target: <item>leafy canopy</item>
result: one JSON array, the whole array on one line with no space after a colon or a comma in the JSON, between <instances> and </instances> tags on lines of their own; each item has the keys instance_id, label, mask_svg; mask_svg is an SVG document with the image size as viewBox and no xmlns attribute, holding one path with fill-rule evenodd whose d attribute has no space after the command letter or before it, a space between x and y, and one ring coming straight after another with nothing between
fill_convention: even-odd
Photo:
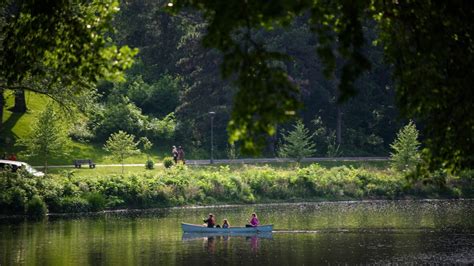
<instances>
[{"instance_id":1,"label":"leafy canopy","mask_svg":"<svg viewBox=\"0 0 474 266\"><path fill-rule=\"evenodd\" d=\"M299 89L289 78L285 69L276 63L292 59L283 52L275 52L267 48L263 41L254 38L253 30L258 29L272 30L276 27L289 25L298 15L305 18L318 39L317 53L325 65L324 73L330 78L336 68L341 70L339 86L339 101L345 100L356 93L354 82L362 73L370 68L370 63L361 50L366 41L363 29L367 22L377 22L379 37L375 42L383 46L386 59L393 65L398 101L403 113L409 117L415 117L426 126L426 143L432 167L443 166L456 171L474 165L474 116L467 116L474 108L474 77L471 72L473 68L474 41L472 35L474 24L470 22L474 14L471 1L419 1L409 0L387 1L380 0L364 1L337 0L333 1L293 0L253 1L230 0L224 1L202 0L173 0L169 8L173 12L189 8L200 10L208 25L202 42L206 47L218 49L223 53L222 72L224 77L234 78L239 90L236 94L232 116L228 126L231 141L242 140L244 151L255 152L264 146L265 136L261 133L275 134L275 125L290 118L300 106Z\"/></svg>"},{"instance_id":2,"label":"leafy canopy","mask_svg":"<svg viewBox=\"0 0 474 266\"><path fill-rule=\"evenodd\" d=\"M129 68L133 62L132 58L138 51L125 46L116 47L106 35L113 31L111 23L113 17L119 10L119 0L26 0L24 1L3 1L0 5L0 87L10 89L29 90L48 95L55 100L62 103L74 103L93 89L94 83L100 79L123 80L123 70Z\"/></svg>"},{"instance_id":3,"label":"leafy canopy","mask_svg":"<svg viewBox=\"0 0 474 266\"><path fill-rule=\"evenodd\" d=\"M358 74L369 67L369 63L361 54L363 40L360 14L367 4L346 4L341 1L313 4L313 1L297 1L281 0L268 2L262 1L242 1L176 0L170 9L174 12L187 7L193 7L201 11L208 23L207 32L203 38L204 46L220 50L224 57L221 67L224 78L235 77L235 83L239 89L235 96L232 117L228 126L231 142L239 140L243 141L242 149L246 152L254 153L264 146L266 138L262 133L273 135L276 131L275 124L290 119L301 106L298 87L292 82L284 68L277 62L293 60L283 53L268 50L263 42L254 38L253 29L272 29L276 26L287 26L298 16L311 11L313 15L308 17L314 30L319 34L321 45L318 52L327 65L326 73L333 73L335 62L332 45L335 39L339 39L337 50L348 59L342 70L341 88L344 92L343 98L353 93L353 81ZM363 0L356 3L365 3Z\"/></svg>"}]
</instances>

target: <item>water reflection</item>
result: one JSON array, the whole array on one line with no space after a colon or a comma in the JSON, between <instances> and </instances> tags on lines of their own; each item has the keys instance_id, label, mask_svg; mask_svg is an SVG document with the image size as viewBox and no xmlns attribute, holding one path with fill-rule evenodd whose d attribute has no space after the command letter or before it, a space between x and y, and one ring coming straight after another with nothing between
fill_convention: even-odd
<instances>
[{"instance_id":1,"label":"water reflection","mask_svg":"<svg viewBox=\"0 0 474 266\"><path fill-rule=\"evenodd\" d=\"M169 209L165 211L135 212L129 214L106 213L101 215L68 217L51 217L43 221L16 220L11 222L0 220L0 265L34 264L55 265L138 265L147 264L170 265L214 265L229 264L284 265L345 264L432 263L474 263L474 201L410 201L354 202L254 205L224 208L178 209ZM244 224L249 213L258 212L261 220L274 224L274 232L269 234L243 235L183 234L180 225L182 221L198 222L203 213L218 213L232 220L234 224Z\"/></svg>"},{"instance_id":2,"label":"water reflection","mask_svg":"<svg viewBox=\"0 0 474 266\"><path fill-rule=\"evenodd\" d=\"M232 237L239 238L247 238L247 239L252 237L259 238L272 239L274 233L270 232L254 233L240 233L218 232L214 232L212 233L183 233L182 238L183 242L184 241L199 239L210 237L224 237L228 239L228 238Z\"/></svg>"},{"instance_id":3,"label":"water reflection","mask_svg":"<svg viewBox=\"0 0 474 266\"><path fill-rule=\"evenodd\" d=\"M258 251L259 246L258 241L258 236L254 236L256 235L248 237L245 239L250 240L251 246L251 248L252 252L257 253Z\"/></svg>"}]
</instances>

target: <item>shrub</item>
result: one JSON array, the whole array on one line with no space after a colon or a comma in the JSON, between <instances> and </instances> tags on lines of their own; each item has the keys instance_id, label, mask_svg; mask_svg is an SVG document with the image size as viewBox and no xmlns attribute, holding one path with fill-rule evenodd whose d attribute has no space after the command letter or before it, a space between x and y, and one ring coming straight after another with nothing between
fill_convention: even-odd
<instances>
[{"instance_id":1,"label":"shrub","mask_svg":"<svg viewBox=\"0 0 474 266\"><path fill-rule=\"evenodd\" d=\"M106 205L107 208L115 208L124 206L124 200L116 196L112 196L108 197Z\"/></svg>"},{"instance_id":2,"label":"shrub","mask_svg":"<svg viewBox=\"0 0 474 266\"><path fill-rule=\"evenodd\" d=\"M103 195L99 193L90 193L85 195L85 197L89 205L90 212L91 211L100 211L104 209L106 204L106 201Z\"/></svg>"},{"instance_id":3,"label":"shrub","mask_svg":"<svg viewBox=\"0 0 474 266\"><path fill-rule=\"evenodd\" d=\"M37 217L35 218L43 217L47 214L48 210L46 204L40 197L36 196L35 196L30 200L28 201L27 206L27 215L29 215L31 217Z\"/></svg>"},{"instance_id":4,"label":"shrub","mask_svg":"<svg viewBox=\"0 0 474 266\"><path fill-rule=\"evenodd\" d=\"M7 201L8 211L12 213L24 213L26 207L27 199L26 193L22 188L18 187L15 187L6 193L8 198Z\"/></svg>"},{"instance_id":5,"label":"shrub","mask_svg":"<svg viewBox=\"0 0 474 266\"><path fill-rule=\"evenodd\" d=\"M149 159L146 161L145 168L149 170L155 169L154 168L154 164L153 160Z\"/></svg>"},{"instance_id":6,"label":"shrub","mask_svg":"<svg viewBox=\"0 0 474 266\"><path fill-rule=\"evenodd\" d=\"M163 160L163 164L165 168L171 168L174 164L173 158L171 157L165 157Z\"/></svg>"},{"instance_id":7,"label":"shrub","mask_svg":"<svg viewBox=\"0 0 474 266\"><path fill-rule=\"evenodd\" d=\"M61 199L60 204L60 212L68 213L72 213L85 212L89 211L89 204L87 200L83 198L77 197L66 197Z\"/></svg>"}]
</instances>

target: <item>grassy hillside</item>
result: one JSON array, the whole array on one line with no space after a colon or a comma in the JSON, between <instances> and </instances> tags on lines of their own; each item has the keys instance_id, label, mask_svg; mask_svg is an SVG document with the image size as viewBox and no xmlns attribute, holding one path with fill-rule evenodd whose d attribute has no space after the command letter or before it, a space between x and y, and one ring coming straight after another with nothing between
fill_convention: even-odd
<instances>
[{"instance_id":1,"label":"grassy hillside","mask_svg":"<svg viewBox=\"0 0 474 266\"><path fill-rule=\"evenodd\" d=\"M31 128L34 123L37 116L45 107L49 100L47 97L30 92L26 92L26 98L28 110L25 114L15 113L10 111L14 104L14 96L12 90L5 93L6 102L3 119L4 125L3 129L0 133L0 152L1 156L5 152L9 154L13 153L17 154L18 160L25 161L33 165L42 165L43 161L39 158L27 157L21 153L23 152L20 147L14 145L20 139L25 137L31 132ZM112 158L108 158L108 154L103 150L101 144L97 144L73 142L71 149L65 155L53 158L47 161L50 165L55 164L63 165L66 164L71 164L74 159L84 158L91 159L98 163L116 163ZM127 160L126 163L143 163L147 160L145 155L141 155ZM162 157L164 152L155 151L152 152L155 162L159 157Z\"/></svg>"}]
</instances>

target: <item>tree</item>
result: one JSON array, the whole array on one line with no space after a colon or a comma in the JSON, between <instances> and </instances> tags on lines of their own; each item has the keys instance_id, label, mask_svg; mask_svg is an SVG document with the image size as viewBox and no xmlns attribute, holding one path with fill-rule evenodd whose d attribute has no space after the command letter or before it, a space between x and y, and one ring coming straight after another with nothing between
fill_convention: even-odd
<instances>
[{"instance_id":1,"label":"tree","mask_svg":"<svg viewBox=\"0 0 474 266\"><path fill-rule=\"evenodd\" d=\"M47 173L48 161L51 157L66 154L69 142L70 141L67 135L67 129L59 114L54 109L52 104L48 104L44 110L39 114L37 119L32 128L30 135L20 140L17 145L24 146L26 147L26 151L28 155L38 157L43 159L45 173Z\"/></svg>"},{"instance_id":2,"label":"tree","mask_svg":"<svg viewBox=\"0 0 474 266\"><path fill-rule=\"evenodd\" d=\"M306 128L301 120L299 120L294 124L294 129L286 134L284 133L282 134L283 142L279 149L279 156L286 158L295 158L296 162L300 162L303 158L312 156L316 152L316 147L312 139L314 134L310 136L309 130Z\"/></svg>"},{"instance_id":3,"label":"tree","mask_svg":"<svg viewBox=\"0 0 474 266\"><path fill-rule=\"evenodd\" d=\"M131 134L127 134L127 133L123 131L119 131L116 133L111 134L109 138L104 146L104 149L112 154L112 156L119 160L122 165L122 175L124 172L124 161L125 159L134 155L140 154L140 150L137 147L139 143L134 141L135 136Z\"/></svg>"},{"instance_id":4,"label":"tree","mask_svg":"<svg viewBox=\"0 0 474 266\"><path fill-rule=\"evenodd\" d=\"M113 29L111 23L114 14L119 11L119 0L76 0L72 1L64 0L53 1L33 0L18 1L8 0L0 2L0 88L15 90L20 95L27 90L46 95L51 98L69 108L86 97L89 93L94 91L94 83L102 79L123 80L123 71L131 66L133 62L132 57L137 53L137 49L131 49L127 46L118 47L110 42L110 38L106 37ZM22 108L21 103L17 108Z\"/></svg>"},{"instance_id":5,"label":"tree","mask_svg":"<svg viewBox=\"0 0 474 266\"><path fill-rule=\"evenodd\" d=\"M418 122L423 124L424 145L429 154L426 158L432 171L440 168L444 167L455 172L465 168L474 167L474 116L470 115L474 109L474 91L472 87L474 83L474 77L471 73L474 66L474 40L472 36L474 29L474 23L466 23L474 16L474 9L471 1L405 1L389 1L385 4L377 7L381 12L376 18L380 31L380 41L384 48L386 60L394 66L393 76L396 83L397 101L401 111L406 117L416 117Z\"/></svg>"},{"instance_id":6,"label":"tree","mask_svg":"<svg viewBox=\"0 0 474 266\"><path fill-rule=\"evenodd\" d=\"M432 167L447 165L454 171L474 166L474 116L465 117L474 107L473 75L469 72L474 68L473 52L474 42L471 35L474 30L474 23L468 23L474 14L471 1L414 1L410 0L388 1L349 1L345 0L327 1L310 1L276 0L271 2L230 0L223 2L207 0L175 0L169 8L174 13L190 7L199 10L208 23L202 41L206 47L218 49L224 54L221 69L224 77L234 79L239 90L236 94L232 116L228 126L231 141L242 140L244 151L255 151L265 145L263 133L275 134L276 123L288 120L300 104L298 87L290 81L286 69L275 63L292 60L287 53L273 51L254 38L255 29L271 30L278 26L288 26L295 17L305 14L311 29L317 36L317 52L325 66L323 71L327 77L332 76L336 67L336 57L340 57L343 63L340 68L339 103L356 94L355 80L370 68L370 63L362 48L367 40L363 29L364 21L376 20L380 35L376 41L383 46L385 55L394 68L393 77L396 82L398 103L405 115L420 118L426 126L426 145L430 152L429 160Z\"/></svg>"},{"instance_id":7,"label":"tree","mask_svg":"<svg viewBox=\"0 0 474 266\"><path fill-rule=\"evenodd\" d=\"M390 145L393 150L390 157L392 167L398 171L410 171L414 170L416 166L420 161L420 154L418 150L421 143L418 140L418 131L413 121L410 121L407 125L400 129L398 133L395 141Z\"/></svg>"}]
</instances>

